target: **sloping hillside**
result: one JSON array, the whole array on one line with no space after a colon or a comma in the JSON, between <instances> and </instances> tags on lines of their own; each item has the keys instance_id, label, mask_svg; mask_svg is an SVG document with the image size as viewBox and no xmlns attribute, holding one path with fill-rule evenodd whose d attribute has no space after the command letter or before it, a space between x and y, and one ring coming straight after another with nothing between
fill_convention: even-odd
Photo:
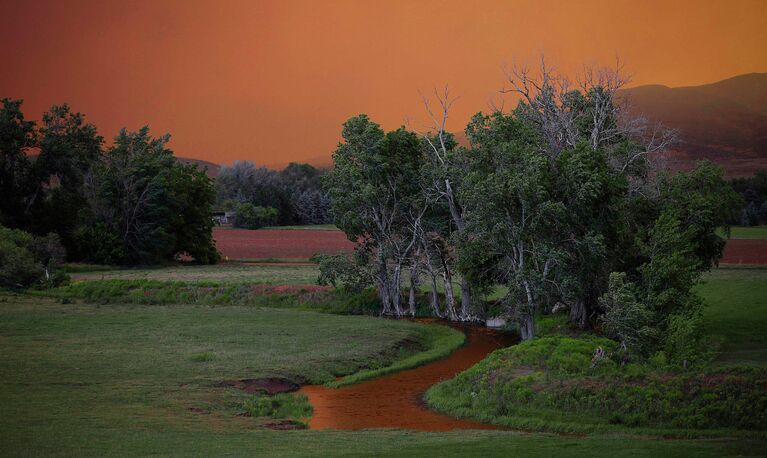
<instances>
[{"instance_id":1,"label":"sloping hillside","mask_svg":"<svg viewBox=\"0 0 767 458\"><path fill-rule=\"evenodd\" d=\"M724 166L730 176L750 175L758 168L767 168L767 74L754 73L738 76L708 85L674 88L658 85L650 85L627 89L621 92L629 102L632 112L646 116L650 120L679 130L680 140L670 158L669 165L674 168L687 169L697 160L709 159Z\"/></svg>"},{"instance_id":2,"label":"sloping hillside","mask_svg":"<svg viewBox=\"0 0 767 458\"><path fill-rule=\"evenodd\" d=\"M175 157L178 161L184 164L194 164L198 165L198 169L205 170L207 175L211 178L216 178L220 171L221 165L217 164L207 161L203 160L180 157Z\"/></svg>"}]
</instances>

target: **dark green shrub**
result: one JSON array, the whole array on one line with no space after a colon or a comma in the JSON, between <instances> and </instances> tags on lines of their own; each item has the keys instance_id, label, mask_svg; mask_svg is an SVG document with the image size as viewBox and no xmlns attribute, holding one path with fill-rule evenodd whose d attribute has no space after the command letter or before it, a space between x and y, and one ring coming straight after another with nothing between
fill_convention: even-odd
<instances>
[{"instance_id":1,"label":"dark green shrub","mask_svg":"<svg viewBox=\"0 0 767 458\"><path fill-rule=\"evenodd\" d=\"M58 266L65 256L65 252L56 234L49 234L43 237L35 237L24 231L11 229L0 226L0 287L11 288L26 288L34 285L47 287L61 285L69 279L64 273L57 270Z\"/></svg>"},{"instance_id":2,"label":"dark green shrub","mask_svg":"<svg viewBox=\"0 0 767 458\"><path fill-rule=\"evenodd\" d=\"M252 417L269 417L274 418L297 419L306 418L311 416L313 412L312 408L305 395L295 395L287 393L283 393L270 396L259 394L255 395L245 401L243 407Z\"/></svg>"},{"instance_id":3,"label":"dark green shrub","mask_svg":"<svg viewBox=\"0 0 767 458\"><path fill-rule=\"evenodd\" d=\"M257 229L266 226L270 226L276 224L279 215L278 210L272 207L258 207L249 202L244 202L237 205L236 214L234 222L234 227L250 229Z\"/></svg>"},{"instance_id":4,"label":"dark green shrub","mask_svg":"<svg viewBox=\"0 0 767 458\"><path fill-rule=\"evenodd\" d=\"M599 299L599 303L606 310L601 319L605 333L610 337L620 342L629 351L641 354L655 342L657 331L652 325L653 313L643 304L638 301L633 289L634 285L626 281L626 273L614 272L610 274L608 291Z\"/></svg>"}]
</instances>

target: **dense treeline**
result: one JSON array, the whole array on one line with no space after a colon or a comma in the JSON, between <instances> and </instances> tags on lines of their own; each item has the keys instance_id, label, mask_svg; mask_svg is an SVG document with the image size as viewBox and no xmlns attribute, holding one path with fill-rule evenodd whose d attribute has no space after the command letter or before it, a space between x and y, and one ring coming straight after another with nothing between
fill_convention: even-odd
<instances>
[{"instance_id":1,"label":"dense treeline","mask_svg":"<svg viewBox=\"0 0 767 458\"><path fill-rule=\"evenodd\" d=\"M736 178L731 181L734 190L742 196L744 205L742 210L732 222L734 224L739 224L745 226L751 226L763 224L767 224L767 171L763 170L758 170L752 177L742 178Z\"/></svg>"},{"instance_id":2,"label":"dense treeline","mask_svg":"<svg viewBox=\"0 0 767 458\"><path fill-rule=\"evenodd\" d=\"M25 119L20 100L3 99L0 111L0 225L38 235L55 234L65 249L67 260L117 264L155 264L186 255L201 263L215 263L219 256L211 236L212 223L210 215L215 196L212 183L205 173L175 160L172 151L166 147L169 137L152 138L146 126L136 132L121 131L111 146L106 147L95 126L86 122L82 114L73 112L67 105L55 106L43 115L40 124Z\"/></svg>"},{"instance_id":3,"label":"dense treeline","mask_svg":"<svg viewBox=\"0 0 767 458\"><path fill-rule=\"evenodd\" d=\"M321 188L321 177L325 172L308 164L291 163L280 172L261 167L257 167L250 161L237 161L230 167L223 167L216 179L216 207L220 210L236 212L234 226L254 229L264 226L277 225L324 224L332 223L329 213L330 203L328 195Z\"/></svg>"},{"instance_id":4,"label":"dense treeline","mask_svg":"<svg viewBox=\"0 0 767 458\"><path fill-rule=\"evenodd\" d=\"M402 128L386 133L364 114L350 119L343 125L343 141L334 154L334 167L325 180L336 224L358 245L352 264L339 267L337 258L325 258L323 267L333 266L342 278L366 278L377 287L384 315L416 314L415 293L424 277L431 287L431 309L436 316L468 321L498 313L512 317L523 339L535 336L535 316L568 307L571 321L580 327L599 326L628 351L645 354L662 348L679 361L692 358L700 331L701 302L692 290L702 274L720 259L725 241L716 234L738 210L741 200L725 180L721 169L705 162L689 173L670 174L657 167L655 159L674 141L674 133L629 117L615 94L623 82L617 72L603 70L585 75L583 88L571 91L563 80L544 67L538 79L523 71L509 75L509 82L522 99L512 112L477 113L464 130L469 144L461 147L444 127L452 101L448 91L438 96L441 112L436 113L426 106L436 126L423 136ZM506 293L498 304L479 299L500 284ZM405 307L401 292L402 276L409 276L409 302ZM460 282L461 301L453 297L453 282Z\"/></svg>"}]
</instances>

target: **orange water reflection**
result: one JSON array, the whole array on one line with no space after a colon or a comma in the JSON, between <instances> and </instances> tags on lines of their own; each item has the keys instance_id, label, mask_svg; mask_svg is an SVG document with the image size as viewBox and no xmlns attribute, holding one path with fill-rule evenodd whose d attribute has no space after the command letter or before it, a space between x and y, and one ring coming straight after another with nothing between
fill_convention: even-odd
<instances>
[{"instance_id":1,"label":"orange water reflection","mask_svg":"<svg viewBox=\"0 0 767 458\"><path fill-rule=\"evenodd\" d=\"M427 408L422 398L427 389L438 382L448 379L477 363L489 353L510 343L505 335L496 331L478 327L464 327L463 331L467 334L467 344L448 357L425 366L393 374L366 382L337 389L328 388L320 385L305 386L298 392L307 395L315 411L309 425L309 429L330 429L353 430L372 428L399 428L426 431L447 431L457 429L495 429L494 426L471 421L457 419L435 413Z\"/></svg>"}]
</instances>

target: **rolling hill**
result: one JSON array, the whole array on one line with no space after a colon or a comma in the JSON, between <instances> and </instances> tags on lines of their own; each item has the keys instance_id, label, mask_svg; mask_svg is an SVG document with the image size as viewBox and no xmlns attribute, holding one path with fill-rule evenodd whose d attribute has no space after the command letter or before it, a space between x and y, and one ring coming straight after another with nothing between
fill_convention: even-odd
<instances>
[{"instance_id":1,"label":"rolling hill","mask_svg":"<svg viewBox=\"0 0 767 458\"><path fill-rule=\"evenodd\" d=\"M660 85L648 85L623 90L622 95L628 100L630 108L636 115L643 115L653 122L660 122L679 131L680 141L669 156L669 166L675 169L689 169L697 160L708 159L723 166L730 176L752 175L757 168L767 168L767 73L753 73L738 76L707 85L672 88Z\"/></svg>"},{"instance_id":2,"label":"rolling hill","mask_svg":"<svg viewBox=\"0 0 767 458\"><path fill-rule=\"evenodd\" d=\"M187 165L192 164L198 165L198 168L205 171L209 178L213 179L217 177L219 173L222 166L218 164L203 160L181 157L176 157L177 161Z\"/></svg>"}]
</instances>

